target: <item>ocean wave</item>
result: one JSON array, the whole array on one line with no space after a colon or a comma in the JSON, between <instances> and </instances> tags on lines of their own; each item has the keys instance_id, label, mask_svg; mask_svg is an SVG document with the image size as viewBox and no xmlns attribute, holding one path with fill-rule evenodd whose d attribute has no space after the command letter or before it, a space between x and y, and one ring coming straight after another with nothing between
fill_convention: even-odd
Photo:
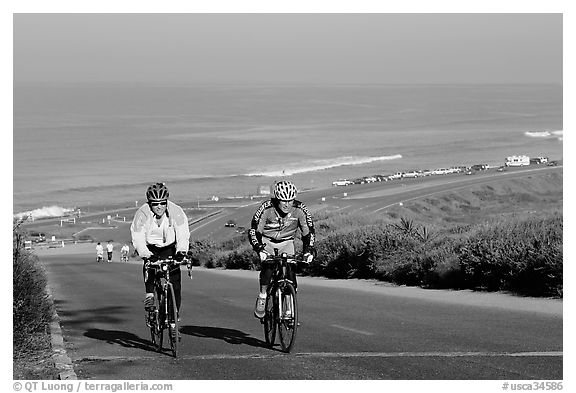
<instances>
[{"instance_id":1,"label":"ocean wave","mask_svg":"<svg viewBox=\"0 0 576 393\"><path fill-rule=\"evenodd\" d=\"M31 217L35 219L42 218L54 217L58 217L66 215L76 210L72 208L66 208L54 205L53 206L45 207L40 208L24 212L21 212L14 215L14 218L21 219L25 217Z\"/></svg>"},{"instance_id":2,"label":"ocean wave","mask_svg":"<svg viewBox=\"0 0 576 393\"><path fill-rule=\"evenodd\" d=\"M556 131L526 131L524 134L529 137L536 138L556 138L561 141L563 140L563 130L558 130Z\"/></svg>"},{"instance_id":3,"label":"ocean wave","mask_svg":"<svg viewBox=\"0 0 576 393\"><path fill-rule=\"evenodd\" d=\"M254 177L254 176L273 177L289 176L302 173L311 172L333 168L343 166L361 165L381 161L393 160L402 158L402 155L396 154L397 155L374 157L353 157L355 156L341 157L331 159L315 160L303 163L288 164L283 169L273 169L267 172L251 173L245 174L245 176Z\"/></svg>"}]
</instances>

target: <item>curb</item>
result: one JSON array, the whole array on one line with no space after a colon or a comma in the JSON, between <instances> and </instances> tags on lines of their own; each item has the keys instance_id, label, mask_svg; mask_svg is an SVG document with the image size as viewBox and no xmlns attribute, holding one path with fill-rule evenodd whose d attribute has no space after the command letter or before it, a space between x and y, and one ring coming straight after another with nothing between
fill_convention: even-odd
<instances>
[{"instance_id":1,"label":"curb","mask_svg":"<svg viewBox=\"0 0 576 393\"><path fill-rule=\"evenodd\" d=\"M78 380L77 376L74 370L72 362L66 351L62 331L60 325L60 319L56 311L54 304L52 293L49 287L47 289L48 295L53 306L53 310L52 320L50 324L51 345L53 353L52 358L54 362L56 370L58 371L58 380Z\"/></svg>"}]
</instances>

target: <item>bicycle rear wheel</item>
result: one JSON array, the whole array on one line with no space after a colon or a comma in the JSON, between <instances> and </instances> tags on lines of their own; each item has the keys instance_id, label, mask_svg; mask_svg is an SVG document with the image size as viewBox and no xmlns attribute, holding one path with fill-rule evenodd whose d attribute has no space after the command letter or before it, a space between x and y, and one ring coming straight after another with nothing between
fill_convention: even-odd
<instances>
[{"instance_id":1,"label":"bicycle rear wheel","mask_svg":"<svg viewBox=\"0 0 576 393\"><path fill-rule=\"evenodd\" d=\"M268 291L265 308L264 325L264 329L266 344L271 347L273 347L275 341L277 320L276 313L277 308L275 305L275 291Z\"/></svg>"},{"instance_id":2,"label":"bicycle rear wheel","mask_svg":"<svg viewBox=\"0 0 576 393\"><path fill-rule=\"evenodd\" d=\"M293 348L295 343L298 324L298 313L296 293L294 287L289 283L285 283L280 289L280 301L282 305L282 315L278 315L277 320L281 347L284 352L289 353ZM286 311L291 310L290 316ZM277 311L280 307L276 307Z\"/></svg>"},{"instance_id":3,"label":"bicycle rear wheel","mask_svg":"<svg viewBox=\"0 0 576 393\"><path fill-rule=\"evenodd\" d=\"M168 285L168 301L168 324L169 340L172 352L174 357L178 357L179 331L179 326L177 318L177 309L176 300L173 287L172 285Z\"/></svg>"}]
</instances>

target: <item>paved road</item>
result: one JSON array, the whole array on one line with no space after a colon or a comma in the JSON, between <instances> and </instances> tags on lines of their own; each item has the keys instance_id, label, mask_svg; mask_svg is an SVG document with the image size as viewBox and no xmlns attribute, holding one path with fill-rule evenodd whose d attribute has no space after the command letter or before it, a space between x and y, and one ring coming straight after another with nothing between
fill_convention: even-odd
<instances>
[{"instance_id":1,"label":"paved road","mask_svg":"<svg viewBox=\"0 0 576 393\"><path fill-rule=\"evenodd\" d=\"M368 281L343 281L301 277L299 296L301 325L294 353L287 355L265 346L261 324L251 315L257 289L257 272L196 270L192 282L183 277L182 357L176 360L152 350L144 320L142 300L144 290L139 262L95 264L91 247L79 246L57 256L55 249L40 256L46 269L59 316L68 353L80 379L407 379L490 379L557 380L563 378L562 300L519 298L498 294L476 294L464 291L429 291L413 288L399 288ZM399 188L357 187L302 194L306 202L330 198L336 208L361 209L368 204L375 211L402 200L445 190L447 186L431 180L426 188L420 182L392 185ZM218 220L199 223L192 233L220 232L227 217L249 217L255 206L226 211ZM460 177L464 181L481 182L483 177Z\"/></svg>"},{"instance_id":2,"label":"paved road","mask_svg":"<svg viewBox=\"0 0 576 393\"><path fill-rule=\"evenodd\" d=\"M523 299L494 294L479 295L466 292L427 291L413 288L396 288L368 281L334 281L302 277L300 281L300 314L302 322L294 354L287 355L264 346L262 326L251 314L256 291L256 272L227 272L198 269L194 271L194 279L183 281L182 357L177 360L153 351L145 325L142 298L141 266L137 263L95 263L90 253L42 256L56 304L67 349L78 377L84 379L417 379L562 379L562 302L558 300Z\"/></svg>"}]
</instances>

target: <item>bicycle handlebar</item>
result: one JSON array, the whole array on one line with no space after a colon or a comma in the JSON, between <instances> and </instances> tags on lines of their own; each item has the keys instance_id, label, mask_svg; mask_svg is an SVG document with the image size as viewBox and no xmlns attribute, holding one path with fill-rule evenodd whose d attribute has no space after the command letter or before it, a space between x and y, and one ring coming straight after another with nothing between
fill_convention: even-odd
<instances>
[{"instance_id":1,"label":"bicycle handlebar","mask_svg":"<svg viewBox=\"0 0 576 393\"><path fill-rule=\"evenodd\" d=\"M162 264L183 265L187 265L192 263L192 259L186 258L185 258L181 261L176 261L176 260L172 258L162 259L157 260L153 262L149 261L146 257L145 262L146 267L156 266L158 267L162 265Z\"/></svg>"},{"instance_id":2,"label":"bicycle handlebar","mask_svg":"<svg viewBox=\"0 0 576 393\"><path fill-rule=\"evenodd\" d=\"M160 270L165 270L171 272L177 269L182 265L186 265L188 269L188 276L191 280L193 279L191 271L192 267L193 258L186 257L181 261L177 261L172 258L162 259L156 260L158 261L151 262L146 258L144 258L145 262L145 269L149 269L152 268ZM166 269L162 269L162 265L169 265L170 267Z\"/></svg>"},{"instance_id":3,"label":"bicycle handlebar","mask_svg":"<svg viewBox=\"0 0 576 393\"><path fill-rule=\"evenodd\" d=\"M296 255L291 255L285 254L287 255L269 255L267 259L261 262L264 263L272 264L276 263L281 262L285 259L287 263L297 264L295 263L303 263L307 264L309 263L305 260L300 259L296 258Z\"/></svg>"}]
</instances>

